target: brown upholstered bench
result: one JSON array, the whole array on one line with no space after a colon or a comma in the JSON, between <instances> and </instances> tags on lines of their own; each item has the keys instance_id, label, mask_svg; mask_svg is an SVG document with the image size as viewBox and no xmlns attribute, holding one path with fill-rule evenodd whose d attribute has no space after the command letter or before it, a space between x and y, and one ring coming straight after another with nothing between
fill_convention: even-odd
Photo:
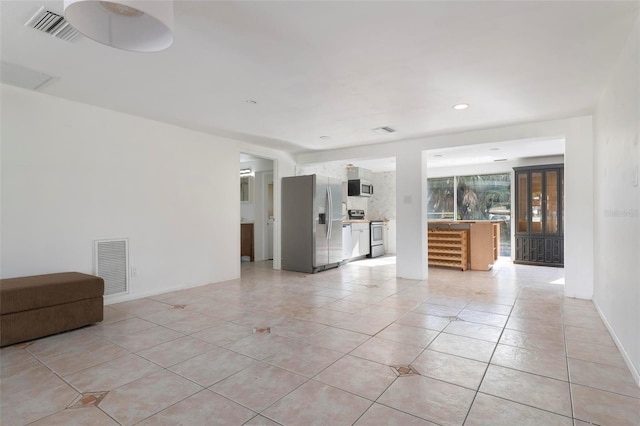
<instances>
[{"instance_id":1,"label":"brown upholstered bench","mask_svg":"<svg viewBox=\"0 0 640 426\"><path fill-rule=\"evenodd\" d=\"M0 279L0 347L74 329L103 320L103 305L104 283L103 278L75 272L42 275L5 279Z\"/></svg>"}]
</instances>

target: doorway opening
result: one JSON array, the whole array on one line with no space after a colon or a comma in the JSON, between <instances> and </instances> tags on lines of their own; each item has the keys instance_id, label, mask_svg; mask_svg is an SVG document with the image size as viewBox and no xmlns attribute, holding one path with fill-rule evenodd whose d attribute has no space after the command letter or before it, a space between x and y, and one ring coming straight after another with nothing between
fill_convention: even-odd
<instances>
[{"instance_id":1,"label":"doorway opening","mask_svg":"<svg viewBox=\"0 0 640 426\"><path fill-rule=\"evenodd\" d=\"M240 258L241 264L264 262L269 264L269 268L273 268L274 246L274 225L275 221L274 206L274 160L259 157L241 152L239 165L240 171L240 217L241 227Z\"/></svg>"}]
</instances>

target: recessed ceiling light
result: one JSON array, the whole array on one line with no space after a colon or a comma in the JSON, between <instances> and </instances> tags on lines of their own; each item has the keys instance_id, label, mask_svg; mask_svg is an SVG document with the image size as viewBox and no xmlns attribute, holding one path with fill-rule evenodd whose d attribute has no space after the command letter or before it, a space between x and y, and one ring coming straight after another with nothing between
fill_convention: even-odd
<instances>
[{"instance_id":1,"label":"recessed ceiling light","mask_svg":"<svg viewBox=\"0 0 640 426\"><path fill-rule=\"evenodd\" d=\"M468 104L462 103L461 104L457 104L453 106L453 109L459 110L463 110L468 108L469 106Z\"/></svg>"},{"instance_id":2,"label":"recessed ceiling light","mask_svg":"<svg viewBox=\"0 0 640 426\"><path fill-rule=\"evenodd\" d=\"M253 104L257 104L257 101L249 99L245 101L247 102L245 103Z\"/></svg>"},{"instance_id":3,"label":"recessed ceiling light","mask_svg":"<svg viewBox=\"0 0 640 426\"><path fill-rule=\"evenodd\" d=\"M490 148L490 151L498 151L501 149L497 147L492 147L494 148Z\"/></svg>"},{"instance_id":4,"label":"recessed ceiling light","mask_svg":"<svg viewBox=\"0 0 640 426\"><path fill-rule=\"evenodd\" d=\"M503 162L508 160L505 158L501 158L503 159L495 159L494 162Z\"/></svg>"},{"instance_id":5,"label":"recessed ceiling light","mask_svg":"<svg viewBox=\"0 0 640 426\"><path fill-rule=\"evenodd\" d=\"M439 158L444 156L441 154L434 154L433 157L435 158Z\"/></svg>"},{"instance_id":6,"label":"recessed ceiling light","mask_svg":"<svg viewBox=\"0 0 640 426\"><path fill-rule=\"evenodd\" d=\"M319 137L321 138L319 139L323 139L326 140L331 138L330 136L324 135Z\"/></svg>"}]
</instances>

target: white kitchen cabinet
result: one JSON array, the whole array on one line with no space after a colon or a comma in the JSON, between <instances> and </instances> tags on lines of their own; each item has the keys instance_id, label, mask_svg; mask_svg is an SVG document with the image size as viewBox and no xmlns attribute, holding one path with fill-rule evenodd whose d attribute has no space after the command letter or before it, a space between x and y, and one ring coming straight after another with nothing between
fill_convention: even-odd
<instances>
[{"instance_id":1,"label":"white kitchen cabinet","mask_svg":"<svg viewBox=\"0 0 640 426\"><path fill-rule=\"evenodd\" d=\"M369 223L352 223L351 254L351 258L355 258L365 256L370 253L370 234Z\"/></svg>"}]
</instances>

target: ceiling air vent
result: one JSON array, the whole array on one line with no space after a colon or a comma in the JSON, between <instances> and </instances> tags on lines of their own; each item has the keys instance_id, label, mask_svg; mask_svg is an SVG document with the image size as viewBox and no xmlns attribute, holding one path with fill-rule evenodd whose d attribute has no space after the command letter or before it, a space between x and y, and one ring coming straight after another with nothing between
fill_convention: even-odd
<instances>
[{"instance_id":1,"label":"ceiling air vent","mask_svg":"<svg viewBox=\"0 0 640 426\"><path fill-rule=\"evenodd\" d=\"M380 134L385 134L394 133L395 131L395 129L388 127L384 126L386 127L381 127L372 129L373 132Z\"/></svg>"},{"instance_id":2,"label":"ceiling air vent","mask_svg":"<svg viewBox=\"0 0 640 426\"><path fill-rule=\"evenodd\" d=\"M67 41L71 41L77 36L78 32L67 22L63 16L44 9L44 7L41 7L24 25L43 32L60 39Z\"/></svg>"}]
</instances>

